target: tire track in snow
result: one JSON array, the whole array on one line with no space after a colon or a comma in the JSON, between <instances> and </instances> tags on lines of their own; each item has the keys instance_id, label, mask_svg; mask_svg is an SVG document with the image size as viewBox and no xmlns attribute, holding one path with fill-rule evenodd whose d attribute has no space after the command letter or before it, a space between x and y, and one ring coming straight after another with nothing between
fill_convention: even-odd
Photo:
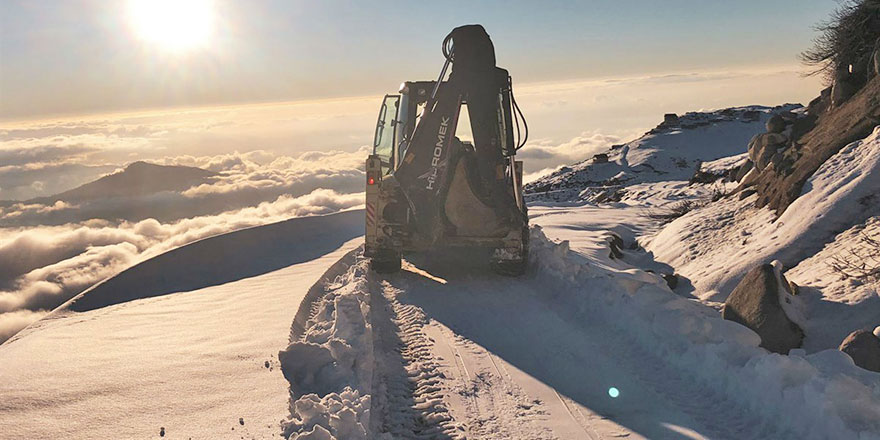
<instances>
[{"instance_id":1,"label":"tire track in snow","mask_svg":"<svg viewBox=\"0 0 880 440\"><path fill-rule=\"evenodd\" d=\"M576 425L580 427L590 440L601 440L601 437L592 426L576 405L574 407L575 412L581 417L579 418L573 413L569 404L561 394L553 388L553 392L559 401L563 406L571 419ZM503 362L499 368L500 359L496 360L496 355L486 352L493 366L499 377L510 386L515 386L509 373L505 368L502 373Z\"/></svg>"},{"instance_id":2,"label":"tire track in snow","mask_svg":"<svg viewBox=\"0 0 880 440\"><path fill-rule=\"evenodd\" d=\"M435 361L436 373L440 375L444 401L461 433L471 439L517 438L531 439L555 439L549 429L533 422L538 418L546 418L546 413L540 403L531 399L512 381L492 355L482 347L435 320L426 317L423 310L416 305L401 302L399 298L404 297L420 285L423 278L414 278L409 271L419 272L405 261L405 271L390 278L390 282L386 289L386 296L394 307L414 309L426 321L420 327L425 339L430 342L430 350Z\"/></svg>"},{"instance_id":3,"label":"tire track in snow","mask_svg":"<svg viewBox=\"0 0 880 440\"><path fill-rule=\"evenodd\" d=\"M457 395L465 400L464 408L459 408L458 413L471 438L487 439L502 438L557 439L549 430L535 422L546 415L543 405L528 396L502 371L493 355L482 347L435 321L431 321L428 330L435 340L443 339L436 344L449 347L445 356L441 354L441 358L451 358L459 374L448 384L450 392L446 396ZM450 408L455 413L455 405Z\"/></svg>"},{"instance_id":4,"label":"tire track in snow","mask_svg":"<svg viewBox=\"0 0 880 440\"><path fill-rule=\"evenodd\" d=\"M779 440L800 438L795 434L771 425L765 420L754 416L748 408L744 408L740 403L719 394L710 388L701 386L691 378L684 377L655 355L645 350L643 346L628 334L618 330L618 336L608 336L598 339L607 347L611 341L631 347L631 350L620 352L621 366L627 369L643 383L648 386L702 425L702 431L711 439L728 439L732 440L751 439L772 439ZM609 328L616 328L606 322Z\"/></svg>"},{"instance_id":5,"label":"tire track in snow","mask_svg":"<svg viewBox=\"0 0 880 440\"><path fill-rule=\"evenodd\" d=\"M511 384L495 359L512 355L515 368L520 369L516 382L524 385L529 379L551 389L543 403L555 408L554 423L567 422L565 438L649 437L731 439L769 438L782 439L794 437L740 402L701 384L649 350L618 322L609 324L613 317L602 316L603 308L586 312L551 292L578 292L582 286L539 273L529 277L508 279L431 261L427 268L449 278L440 283L419 273L403 273L392 280L408 304L424 307L431 319L440 319L446 332L436 332L437 345L456 346L446 358L449 368L458 368L457 360L461 358L463 369L469 370L481 411L456 412L454 403L449 405L453 415L469 427L469 433L487 438L537 438L518 431L506 437L503 432L523 419L493 424L493 420L482 420L481 415L488 412L497 413L515 406L493 392ZM609 398L606 391L615 380L624 380L626 399ZM534 396L540 387L531 384L528 391ZM478 354L469 353L469 347L477 347ZM479 344L462 335L475 336ZM482 348L482 343L488 343L492 350ZM558 392L553 384L564 386ZM558 369L547 363L562 365Z\"/></svg>"},{"instance_id":6,"label":"tire track in snow","mask_svg":"<svg viewBox=\"0 0 880 440\"><path fill-rule=\"evenodd\" d=\"M427 320L417 307L402 305L392 300L397 290L384 282L374 280L371 284L371 320L373 324L376 363L373 383L371 432L391 435L395 438L420 439L463 439L461 427L455 424L442 399L441 376L429 348L432 343L425 335L422 328Z\"/></svg>"}]
</instances>

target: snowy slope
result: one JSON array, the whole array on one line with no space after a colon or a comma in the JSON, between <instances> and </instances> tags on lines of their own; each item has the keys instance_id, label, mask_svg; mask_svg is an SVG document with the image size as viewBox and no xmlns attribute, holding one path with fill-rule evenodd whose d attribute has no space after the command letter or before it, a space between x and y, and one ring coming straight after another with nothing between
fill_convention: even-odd
<instances>
[{"instance_id":1,"label":"snowy slope","mask_svg":"<svg viewBox=\"0 0 880 440\"><path fill-rule=\"evenodd\" d=\"M838 235L820 251L786 272L786 277L801 286L799 295L804 299L807 317L805 348L809 351L815 351L838 345L852 331L858 329L873 329L880 324L880 279L862 279L843 276L832 267L831 263L841 256L860 263L864 262L876 267L880 266L880 259L875 248L860 238L865 236L880 240L880 217L876 216L863 223L855 226Z\"/></svg>"},{"instance_id":2,"label":"snowy slope","mask_svg":"<svg viewBox=\"0 0 880 440\"><path fill-rule=\"evenodd\" d=\"M732 108L710 112L694 112L681 116L677 125L662 124L647 134L631 142L613 147L608 153L608 163L595 163L590 159L568 167L564 167L551 174L526 185L527 200L539 202L573 202L592 199L609 189L615 190L638 184L672 181L688 181L701 164L744 153L749 140L756 134L763 132L766 121L774 114L799 109L800 105L788 104L773 108L758 106Z\"/></svg>"},{"instance_id":3,"label":"snowy slope","mask_svg":"<svg viewBox=\"0 0 880 440\"><path fill-rule=\"evenodd\" d=\"M747 271L758 264L777 259L790 268L818 251L837 234L873 215L880 214L876 200L877 190L880 186L880 130L876 130L869 138L850 144L824 164L808 181L801 195L777 220L771 210L753 208L755 195L742 200L732 197L722 203L715 203L677 219L653 239L649 247L660 260L675 266L680 273L692 279L703 297L722 301Z\"/></svg>"},{"instance_id":4,"label":"snowy slope","mask_svg":"<svg viewBox=\"0 0 880 440\"><path fill-rule=\"evenodd\" d=\"M161 427L165 429L165 438L178 439L216 437L271 438L280 432L278 423L287 413L287 384L280 372L275 353L286 344L291 319L309 288L330 265L359 243L364 211L354 211L324 217L302 218L214 237L162 255L82 294L74 306L39 321L0 347L0 439L94 438L158 438ZM233 256L243 267L214 265L217 255ZM118 302L119 294L129 301L78 313L72 309ZM232 281L245 270L248 278ZM145 299L132 299L133 291Z\"/></svg>"}]
</instances>

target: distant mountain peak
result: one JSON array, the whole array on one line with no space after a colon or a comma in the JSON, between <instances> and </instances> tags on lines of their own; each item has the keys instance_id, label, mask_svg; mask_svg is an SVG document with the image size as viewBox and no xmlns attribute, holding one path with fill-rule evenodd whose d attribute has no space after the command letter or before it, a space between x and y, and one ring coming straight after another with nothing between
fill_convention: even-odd
<instances>
[{"instance_id":1,"label":"distant mountain peak","mask_svg":"<svg viewBox=\"0 0 880 440\"><path fill-rule=\"evenodd\" d=\"M195 167L175 165L162 165L141 161L136 161L129 164L121 171L106 175L94 181L65 192L47 197L32 200L39 203L52 202L59 200L71 202L117 197L143 196L166 191L183 191L194 186L210 182L218 173Z\"/></svg>"}]
</instances>

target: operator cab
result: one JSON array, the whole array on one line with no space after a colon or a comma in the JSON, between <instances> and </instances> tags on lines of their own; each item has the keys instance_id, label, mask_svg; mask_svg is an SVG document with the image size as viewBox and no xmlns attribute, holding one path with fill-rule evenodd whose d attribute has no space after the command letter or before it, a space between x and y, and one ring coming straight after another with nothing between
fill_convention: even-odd
<instances>
[{"instance_id":1,"label":"operator cab","mask_svg":"<svg viewBox=\"0 0 880 440\"><path fill-rule=\"evenodd\" d=\"M436 81L423 81L411 82L401 83L400 94L386 94L382 102L377 120L373 144L373 154L380 158L382 162L381 175L386 176L397 168L416 127L432 89L435 87Z\"/></svg>"}]
</instances>

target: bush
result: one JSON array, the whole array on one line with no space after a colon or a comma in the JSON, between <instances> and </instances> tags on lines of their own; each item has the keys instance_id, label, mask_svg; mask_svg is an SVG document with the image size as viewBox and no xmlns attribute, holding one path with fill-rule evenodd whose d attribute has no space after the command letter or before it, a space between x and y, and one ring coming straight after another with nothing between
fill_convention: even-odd
<instances>
[{"instance_id":1,"label":"bush","mask_svg":"<svg viewBox=\"0 0 880 440\"><path fill-rule=\"evenodd\" d=\"M651 218L665 222L668 222L683 216L693 210L705 205L705 203L692 200L683 200L672 205L671 207L664 211L650 211L646 214Z\"/></svg>"},{"instance_id":2,"label":"bush","mask_svg":"<svg viewBox=\"0 0 880 440\"><path fill-rule=\"evenodd\" d=\"M819 23L815 28L821 34L814 40L813 47L801 53L800 58L806 64L817 68L811 74L822 74L830 84L841 73L864 74L859 78L864 80L869 70L870 60L875 44L880 36L880 0L844 0L827 21ZM863 72L856 72L862 69L868 69Z\"/></svg>"},{"instance_id":3,"label":"bush","mask_svg":"<svg viewBox=\"0 0 880 440\"><path fill-rule=\"evenodd\" d=\"M832 269L844 278L853 278L863 281L880 280L880 241L864 232L859 236L860 246L856 247L838 255L831 257L828 263Z\"/></svg>"}]
</instances>

